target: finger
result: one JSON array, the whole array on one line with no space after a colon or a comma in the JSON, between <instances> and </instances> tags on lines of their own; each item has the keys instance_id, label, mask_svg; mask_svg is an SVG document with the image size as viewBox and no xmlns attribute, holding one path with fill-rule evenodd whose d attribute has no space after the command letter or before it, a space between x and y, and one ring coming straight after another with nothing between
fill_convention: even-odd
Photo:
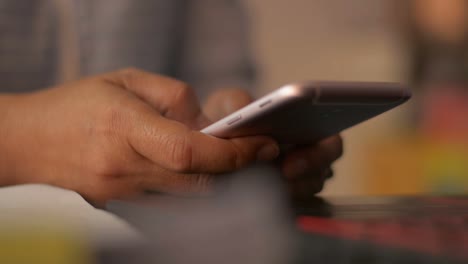
<instances>
[{"instance_id":1,"label":"finger","mask_svg":"<svg viewBox=\"0 0 468 264\"><path fill-rule=\"evenodd\" d=\"M283 174L288 178L296 178L308 173L309 171L320 170L324 168L329 167L331 163L339 158L343 152L342 140L340 136L332 136L332 137L325 139L314 145L304 147L294 150L287 154L282 164Z\"/></svg>"},{"instance_id":2,"label":"finger","mask_svg":"<svg viewBox=\"0 0 468 264\"><path fill-rule=\"evenodd\" d=\"M157 164L168 170L172 171L188 173L218 173L231 171L242 167L256 160L269 160L273 159L278 155L279 151L278 145L271 138L262 136L252 137L246 137L227 140L217 138L192 130L180 123L166 118L149 113L142 112L133 121L128 138L129 144L140 154Z\"/></svg>"},{"instance_id":3,"label":"finger","mask_svg":"<svg viewBox=\"0 0 468 264\"><path fill-rule=\"evenodd\" d=\"M216 121L247 105L253 101L253 99L247 91L240 89L233 88L231 89L222 89L218 90L211 95L207 100L203 107L203 111L208 117L211 121Z\"/></svg>"},{"instance_id":4,"label":"finger","mask_svg":"<svg viewBox=\"0 0 468 264\"><path fill-rule=\"evenodd\" d=\"M132 92L148 103L165 117L181 122L193 128L200 128L205 126L209 123L207 118L202 114L200 106L194 90L190 88L188 84L168 77L153 74L143 71L135 69L127 69L116 72L110 75L110 79L117 84Z\"/></svg>"},{"instance_id":5,"label":"finger","mask_svg":"<svg viewBox=\"0 0 468 264\"><path fill-rule=\"evenodd\" d=\"M305 199L310 197L322 191L325 185L325 180L323 180L319 178L305 178L298 181L294 181L288 182L289 189L292 196L297 199Z\"/></svg>"},{"instance_id":6,"label":"finger","mask_svg":"<svg viewBox=\"0 0 468 264\"><path fill-rule=\"evenodd\" d=\"M318 143L318 146L324 154L325 158L330 162L332 162L340 158L343 154L343 141L341 136L339 135L334 135L323 140Z\"/></svg>"}]
</instances>

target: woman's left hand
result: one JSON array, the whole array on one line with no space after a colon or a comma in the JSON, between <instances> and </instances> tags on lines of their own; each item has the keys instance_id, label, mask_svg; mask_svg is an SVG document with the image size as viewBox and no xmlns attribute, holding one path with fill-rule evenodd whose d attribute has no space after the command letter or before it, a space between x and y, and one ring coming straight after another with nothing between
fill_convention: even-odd
<instances>
[{"instance_id":1,"label":"woman's left hand","mask_svg":"<svg viewBox=\"0 0 468 264\"><path fill-rule=\"evenodd\" d=\"M285 179L293 197L298 198L303 198L320 192L323 188L326 181L333 176L332 165L343 154L343 143L342 139L338 134L330 137L313 144L307 145L296 146L282 154L278 161L279 167ZM252 102L252 98L245 90L239 89L220 89L211 95L207 100L204 106L204 113L213 121L218 120Z\"/></svg>"}]
</instances>

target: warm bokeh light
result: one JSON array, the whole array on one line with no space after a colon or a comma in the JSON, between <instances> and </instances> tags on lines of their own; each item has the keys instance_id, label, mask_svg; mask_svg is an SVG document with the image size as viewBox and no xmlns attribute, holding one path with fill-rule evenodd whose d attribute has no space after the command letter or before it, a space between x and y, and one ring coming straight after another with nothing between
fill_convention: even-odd
<instances>
[{"instance_id":1,"label":"warm bokeh light","mask_svg":"<svg viewBox=\"0 0 468 264\"><path fill-rule=\"evenodd\" d=\"M298 0L292 1L268 0L245 1L251 11L252 35L256 54L262 68L261 94L282 84L297 80L320 79L378 81L390 81L408 83L414 92L413 99L405 105L345 132L345 157L335 165L336 177L328 185L324 193L328 195L354 195L419 194L423 193L454 194L468 193L468 89L466 81L468 65L467 24L466 1L418 1L366 0L350 1Z\"/></svg>"}]
</instances>

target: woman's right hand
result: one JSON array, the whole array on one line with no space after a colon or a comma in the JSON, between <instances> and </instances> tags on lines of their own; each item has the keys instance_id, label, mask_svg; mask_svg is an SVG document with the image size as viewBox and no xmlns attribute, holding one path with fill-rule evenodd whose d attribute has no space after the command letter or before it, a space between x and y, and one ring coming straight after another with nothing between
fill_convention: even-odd
<instances>
[{"instance_id":1,"label":"woman's right hand","mask_svg":"<svg viewBox=\"0 0 468 264\"><path fill-rule=\"evenodd\" d=\"M4 178L3 184L46 183L77 191L86 199L96 205L102 205L109 199L127 197L146 191L155 191L183 195L192 195L209 191L217 174L236 170L256 160L273 160L279 153L277 144L269 137L248 137L226 140L203 134L197 131L208 123L201 111L194 92L183 82L133 69L128 69L112 73L96 76L31 94L9 96L0 107L6 109L0 119L1 139L0 178Z\"/></svg>"}]
</instances>

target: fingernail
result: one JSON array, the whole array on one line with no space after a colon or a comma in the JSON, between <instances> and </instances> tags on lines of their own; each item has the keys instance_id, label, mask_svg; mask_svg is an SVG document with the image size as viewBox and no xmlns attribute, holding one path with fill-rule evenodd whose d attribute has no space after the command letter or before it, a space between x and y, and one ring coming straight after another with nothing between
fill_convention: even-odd
<instances>
[{"instance_id":1,"label":"fingernail","mask_svg":"<svg viewBox=\"0 0 468 264\"><path fill-rule=\"evenodd\" d=\"M271 143L262 147L257 153L257 160L264 161L268 161L272 160L278 156L279 154L279 148L277 144Z\"/></svg>"},{"instance_id":2,"label":"fingernail","mask_svg":"<svg viewBox=\"0 0 468 264\"><path fill-rule=\"evenodd\" d=\"M305 159L298 159L294 161L291 166L289 176L293 178L296 177L300 176L303 174L308 171L309 167L309 161L308 161Z\"/></svg>"}]
</instances>

